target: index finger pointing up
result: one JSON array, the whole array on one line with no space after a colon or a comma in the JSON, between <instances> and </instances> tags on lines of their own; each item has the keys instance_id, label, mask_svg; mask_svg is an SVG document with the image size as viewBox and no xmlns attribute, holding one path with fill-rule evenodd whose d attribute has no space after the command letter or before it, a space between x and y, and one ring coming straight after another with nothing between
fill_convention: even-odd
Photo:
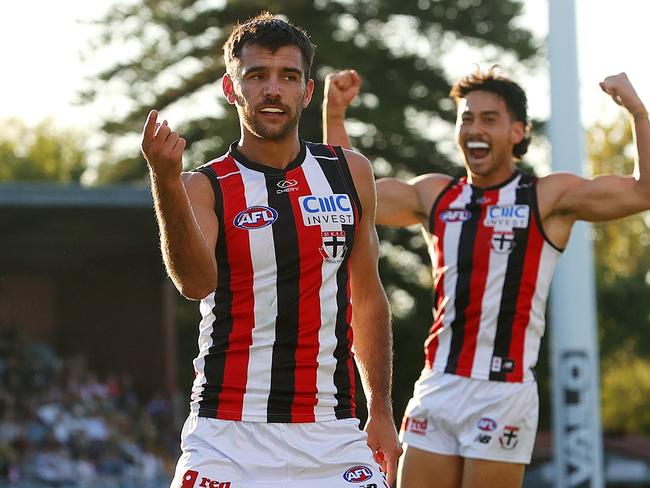
<instances>
[{"instance_id":1,"label":"index finger pointing up","mask_svg":"<svg viewBox=\"0 0 650 488\"><path fill-rule=\"evenodd\" d=\"M151 110L146 120L143 132L143 140L149 140L153 139L156 126L156 122L158 114L157 110Z\"/></svg>"}]
</instances>

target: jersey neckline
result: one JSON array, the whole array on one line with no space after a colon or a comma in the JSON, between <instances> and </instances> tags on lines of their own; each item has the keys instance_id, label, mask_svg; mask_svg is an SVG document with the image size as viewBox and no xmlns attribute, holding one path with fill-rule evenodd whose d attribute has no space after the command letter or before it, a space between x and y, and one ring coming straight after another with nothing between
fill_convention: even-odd
<instances>
[{"instance_id":1,"label":"jersey neckline","mask_svg":"<svg viewBox=\"0 0 650 488\"><path fill-rule=\"evenodd\" d=\"M513 173L506 179L498 184L486 187L480 187L468 182L467 176L462 177L461 181L465 184L467 184L473 188L477 190L484 191L488 191L498 189L503 187L510 183L520 175L523 174L519 169L515 169Z\"/></svg>"},{"instance_id":2,"label":"jersey neckline","mask_svg":"<svg viewBox=\"0 0 650 488\"><path fill-rule=\"evenodd\" d=\"M282 169L273 167L268 165L250 160L237 149L239 140L233 142L230 146L229 152L236 161L249 169L271 175L283 175L287 172L300 166L305 159L306 153L306 144L304 140L299 139L300 147L299 151L295 159L289 163L286 167Z\"/></svg>"}]
</instances>

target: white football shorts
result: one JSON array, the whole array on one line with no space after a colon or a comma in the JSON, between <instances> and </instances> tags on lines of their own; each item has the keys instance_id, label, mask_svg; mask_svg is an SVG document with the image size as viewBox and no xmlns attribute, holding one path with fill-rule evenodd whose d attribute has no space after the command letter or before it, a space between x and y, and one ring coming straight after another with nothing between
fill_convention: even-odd
<instances>
[{"instance_id":1,"label":"white football shorts","mask_svg":"<svg viewBox=\"0 0 650 488\"><path fill-rule=\"evenodd\" d=\"M537 385L535 381L523 383L496 382L425 370L415 384L413 397L407 405L400 433L400 440L407 445L429 452L477 459L529 464L531 459L537 430L539 405Z\"/></svg>"},{"instance_id":2,"label":"white football shorts","mask_svg":"<svg viewBox=\"0 0 650 488\"><path fill-rule=\"evenodd\" d=\"M186 420L181 435L181 453L170 488L388 488L385 478L367 445L367 434L359 429L359 419L347 419L310 423L268 423L232 421L206 418L191 414Z\"/></svg>"}]
</instances>

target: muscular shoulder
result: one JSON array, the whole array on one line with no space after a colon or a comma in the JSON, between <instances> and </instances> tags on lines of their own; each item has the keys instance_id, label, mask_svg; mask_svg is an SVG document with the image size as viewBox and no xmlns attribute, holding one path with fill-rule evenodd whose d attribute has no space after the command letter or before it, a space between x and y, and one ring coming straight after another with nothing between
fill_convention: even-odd
<instances>
[{"instance_id":1,"label":"muscular shoulder","mask_svg":"<svg viewBox=\"0 0 650 488\"><path fill-rule=\"evenodd\" d=\"M371 163L369 161L366 157L359 153L351 150L343 149L343 152L348 164L353 180L356 189L362 201L367 197L372 197L374 200L374 177Z\"/></svg>"},{"instance_id":2,"label":"muscular shoulder","mask_svg":"<svg viewBox=\"0 0 650 488\"><path fill-rule=\"evenodd\" d=\"M343 149L343 152L346 159L352 175L354 179L359 178L368 178L373 179L373 172L371 164L367 158L360 153L347 149Z\"/></svg>"},{"instance_id":3,"label":"muscular shoulder","mask_svg":"<svg viewBox=\"0 0 650 488\"><path fill-rule=\"evenodd\" d=\"M215 202L214 193L210 180L206 175L200 172L182 172L181 177L182 181L189 199L192 204L207 205L213 207Z\"/></svg>"},{"instance_id":4,"label":"muscular shoulder","mask_svg":"<svg viewBox=\"0 0 650 488\"><path fill-rule=\"evenodd\" d=\"M418 193L422 192L429 194L434 193L438 194L448 186L453 179L451 176L437 173L429 173L411 179L408 183L415 188Z\"/></svg>"},{"instance_id":5,"label":"muscular shoulder","mask_svg":"<svg viewBox=\"0 0 650 488\"><path fill-rule=\"evenodd\" d=\"M435 173L431 173L429 174L421 175L409 181L409 183L414 189L417 194L418 200L423 211L427 217L430 210L436 200L453 179L451 176Z\"/></svg>"},{"instance_id":6,"label":"muscular shoulder","mask_svg":"<svg viewBox=\"0 0 650 488\"><path fill-rule=\"evenodd\" d=\"M584 183L585 179L577 175L566 172L555 172L543 177L539 178L537 186L537 196L541 213L543 217L552 214L562 213L563 209L560 206L564 196L573 189Z\"/></svg>"}]
</instances>

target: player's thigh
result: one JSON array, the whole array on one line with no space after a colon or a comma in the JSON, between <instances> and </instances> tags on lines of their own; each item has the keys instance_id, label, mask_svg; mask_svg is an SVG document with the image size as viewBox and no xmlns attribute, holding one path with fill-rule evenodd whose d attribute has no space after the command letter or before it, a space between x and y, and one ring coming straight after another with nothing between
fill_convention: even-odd
<instances>
[{"instance_id":1,"label":"player's thigh","mask_svg":"<svg viewBox=\"0 0 650 488\"><path fill-rule=\"evenodd\" d=\"M465 458L462 476L462 488L521 488L525 469L525 464L513 463Z\"/></svg>"},{"instance_id":2,"label":"player's thigh","mask_svg":"<svg viewBox=\"0 0 650 488\"><path fill-rule=\"evenodd\" d=\"M459 488L461 484L461 479L463 467L463 459L459 456L438 454L422 450L405 444L404 452L399 461L397 488Z\"/></svg>"}]
</instances>

